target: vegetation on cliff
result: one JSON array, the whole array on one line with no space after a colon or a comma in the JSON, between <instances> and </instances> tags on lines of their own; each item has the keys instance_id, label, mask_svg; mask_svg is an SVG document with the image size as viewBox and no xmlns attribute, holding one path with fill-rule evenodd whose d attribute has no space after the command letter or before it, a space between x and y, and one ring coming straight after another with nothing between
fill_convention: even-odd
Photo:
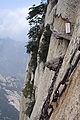
<instances>
[{"instance_id":1,"label":"vegetation on cliff","mask_svg":"<svg viewBox=\"0 0 80 120\"><path fill-rule=\"evenodd\" d=\"M38 52L39 56L40 62L43 61L45 64L47 57L49 47L50 39L52 31L50 30L50 26L51 25L47 24L44 31L43 36L43 38L39 48L40 48Z\"/></svg>"},{"instance_id":2,"label":"vegetation on cliff","mask_svg":"<svg viewBox=\"0 0 80 120\"><path fill-rule=\"evenodd\" d=\"M30 29L28 33L28 36L29 40L26 46L27 50L27 53L30 54L31 54L31 59L28 65L29 68L31 72L30 75L29 79L26 81L28 81L23 90L23 95L26 96L24 97L28 99L26 103L26 112L25 110L26 115L30 117L32 111L35 103L35 95L34 82L34 78L33 76L33 80L31 80L31 74L33 74L34 76L35 72L37 65L37 57L39 46L40 39L43 31L44 25L44 19L46 11L47 5L46 3L41 2L40 5L37 6L33 5L30 9L29 7L29 11L27 19L29 21Z\"/></svg>"},{"instance_id":3,"label":"vegetation on cliff","mask_svg":"<svg viewBox=\"0 0 80 120\"><path fill-rule=\"evenodd\" d=\"M37 55L39 46L39 42L43 31L44 23L44 19L46 11L47 5L47 4L41 2L40 5L36 6L34 5L30 8L29 9L29 14L28 12L29 17L28 15L27 20L29 20L30 29L28 33L28 38L31 40L27 43L26 47L27 49L27 53L32 54L32 57L30 65L31 68L34 68L34 70L33 70L34 72L37 66Z\"/></svg>"},{"instance_id":4,"label":"vegetation on cliff","mask_svg":"<svg viewBox=\"0 0 80 120\"><path fill-rule=\"evenodd\" d=\"M33 84L29 81L28 81L24 89L23 90L23 96L24 94L25 98L29 99L28 100L26 103L26 109L25 114L30 117L32 111L35 103L35 90Z\"/></svg>"}]
</instances>

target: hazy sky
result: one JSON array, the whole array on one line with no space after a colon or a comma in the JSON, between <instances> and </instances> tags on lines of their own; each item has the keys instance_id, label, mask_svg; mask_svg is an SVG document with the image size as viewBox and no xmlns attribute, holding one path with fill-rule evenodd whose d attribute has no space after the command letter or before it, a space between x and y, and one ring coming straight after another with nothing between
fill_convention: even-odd
<instances>
[{"instance_id":1,"label":"hazy sky","mask_svg":"<svg viewBox=\"0 0 80 120\"><path fill-rule=\"evenodd\" d=\"M5 37L9 37L15 40L22 40L26 41L27 32L29 27L28 24L27 20L26 22L26 17L28 13L28 8L34 4L36 4L40 3L41 0L0 0L0 37L3 38Z\"/></svg>"}]
</instances>

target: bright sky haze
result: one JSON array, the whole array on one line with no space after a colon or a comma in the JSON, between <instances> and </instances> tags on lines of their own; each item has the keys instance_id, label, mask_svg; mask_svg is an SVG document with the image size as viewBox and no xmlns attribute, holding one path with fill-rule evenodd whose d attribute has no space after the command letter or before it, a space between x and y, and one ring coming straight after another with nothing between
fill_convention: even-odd
<instances>
[{"instance_id":1,"label":"bright sky haze","mask_svg":"<svg viewBox=\"0 0 80 120\"><path fill-rule=\"evenodd\" d=\"M28 14L28 11L29 7L33 5L34 4L38 4L42 1L38 0L0 0L0 38L4 38L9 37L15 40L19 41L23 40L26 41L27 37L27 33L29 28L28 23L28 21L26 21L26 18Z\"/></svg>"},{"instance_id":2,"label":"bright sky haze","mask_svg":"<svg viewBox=\"0 0 80 120\"><path fill-rule=\"evenodd\" d=\"M7 9L13 9L25 7L31 6L31 5L40 3L40 0L0 0L0 8Z\"/></svg>"}]
</instances>

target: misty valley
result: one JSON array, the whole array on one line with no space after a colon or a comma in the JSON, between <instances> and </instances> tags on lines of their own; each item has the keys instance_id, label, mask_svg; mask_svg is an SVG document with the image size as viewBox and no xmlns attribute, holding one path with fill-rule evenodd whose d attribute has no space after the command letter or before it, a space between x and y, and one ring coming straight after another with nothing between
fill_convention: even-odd
<instances>
[{"instance_id":1,"label":"misty valley","mask_svg":"<svg viewBox=\"0 0 80 120\"><path fill-rule=\"evenodd\" d=\"M21 89L23 85L25 76L25 70L27 55L25 49L25 42L20 41L16 41L9 38L3 39L1 37L0 42L0 120L19 120L20 101Z\"/></svg>"}]
</instances>

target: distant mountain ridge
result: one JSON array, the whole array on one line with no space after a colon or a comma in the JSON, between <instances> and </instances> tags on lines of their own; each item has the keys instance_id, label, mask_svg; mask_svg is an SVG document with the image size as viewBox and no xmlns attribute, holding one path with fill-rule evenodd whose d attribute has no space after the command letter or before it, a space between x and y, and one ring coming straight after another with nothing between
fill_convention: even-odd
<instances>
[{"instance_id":1,"label":"distant mountain ridge","mask_svg":"<svg viewBox=\"0 0 80 120\"><path fill-rule=\"evenodd\" d=\"M9 38L2 39L1 37L0 42L0 120L19 120L19 108L21 89L23 85L25 76L25 71L27 56L25 49L25 42L23 41L16 41Z\"/></svg>"},{"instance_id":2,"label":"distant mountain ridge","mask_svg":"<svg viewBox=\"0 0 80 120\"><path fill-rule=\"evenodd\" d=\"M20 91L19 90L20 84L19 80L15 80L17 79L11 77L11 76L6 77L4 78L0 73L0 120L5 120L3 119L8 120L15 120L13 119L18 120L19 118L19 109L20 95ZM17 83L18 81L18 85Z\"/></svg>"},{"instance_id":3,"label":"distant mountain ridge","mask_svg":"<svg viewBox=\"0 0 80 120\"><path fill-rule=\"evenodd\" d=\"M7 39L0 39L0 73L3 75L9 75L17 77L23 79L25 74L25 68L27 56L25 49L24 45L25 47L25 45L24 41L16 41L9 38L5 38Z\"/></svg>"}]
</instances>

